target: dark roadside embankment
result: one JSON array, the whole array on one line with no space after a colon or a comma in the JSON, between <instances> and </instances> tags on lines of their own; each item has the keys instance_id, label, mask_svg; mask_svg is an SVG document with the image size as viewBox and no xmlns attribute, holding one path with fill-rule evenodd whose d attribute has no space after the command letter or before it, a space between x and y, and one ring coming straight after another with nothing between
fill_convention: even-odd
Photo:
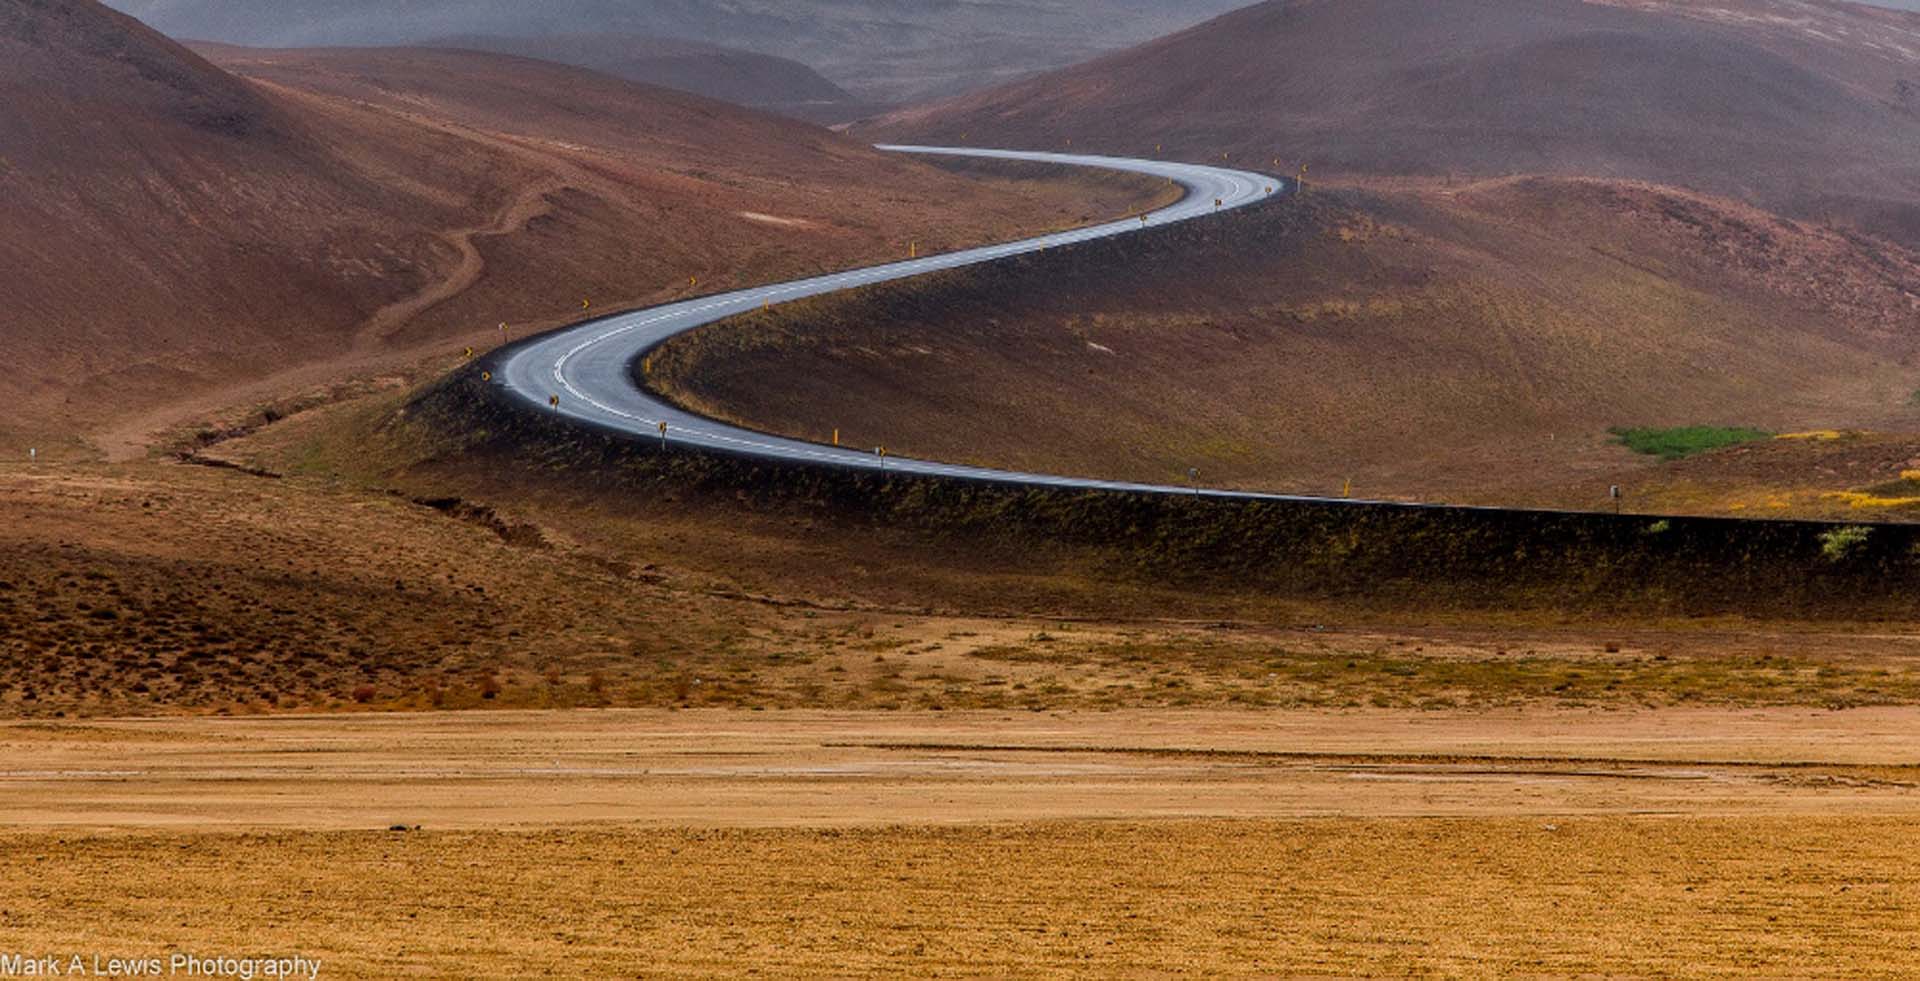
<instances>
[{"instance_id":1,"label":"dark roadside embankment","mask_svg":"<svg viewBox=\"0 0 1920 981\"><path fill-rule=\"evenodd\" d=\"M1090 579L1208 592L1350 602L1363 608L1472 611L1538 610L1638 617L1731 615L1784 620L1909 619L1920 609L1920 529L1913 526L1428 507L1350 502L1273 502L1189 496L1078 491L874 473L783 463L657 444L527 411L503 391L482 381L478 364L426 389L386 425L390 435L424 448L419 467L450 463L606 495L608 503L667 497L689 506L787 513L836 535L881 530L977 561L986 555L1012 563L1065 562Z\"/></svg>"}]
</instances>

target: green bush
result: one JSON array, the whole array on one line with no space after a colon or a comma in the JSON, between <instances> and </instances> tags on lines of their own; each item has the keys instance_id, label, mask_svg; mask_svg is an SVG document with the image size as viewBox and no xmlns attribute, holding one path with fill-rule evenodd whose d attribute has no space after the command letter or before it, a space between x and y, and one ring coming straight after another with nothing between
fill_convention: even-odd
<instances>
[{"instance_id":1,"label":"green bush","mask_svg":"<svg viewBox=\"0 0 1920 981\"><path fill-rule=\"evenodd\" d=\"M1859 526L1844 526L1821 534L1822 553L1829 562L1839 562L1848 558L1860 550L1864 546L1871 534L1871 528Z\"/></svg>"},{"instance_id":2,"label":"green bush","mask_svg":"<svg viewBox=\"0 0 1920 981\"><path fill-rule=\"evenodd\" d=\"M1672 460L1728 446L1772 438L1773 433L1744 427L1687 426L1670 428L1614 428L1609 431L1618 442L1636 452Z\"/></svg>"}]
</instances>

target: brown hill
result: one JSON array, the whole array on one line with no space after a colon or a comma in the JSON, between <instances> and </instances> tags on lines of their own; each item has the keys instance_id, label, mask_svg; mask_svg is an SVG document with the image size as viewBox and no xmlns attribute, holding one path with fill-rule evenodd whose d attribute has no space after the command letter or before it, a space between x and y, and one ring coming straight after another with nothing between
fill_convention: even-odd
<instances>
[{"instance_id":1,"label":"brown hill","mask_svg":"<svg viewBox=\"0 0 1920 981\"><path fill-rule=\"evenodd\" d=\"M251 79L242 79L129 19L87 0L23 0L0 11L0 289L0 339L10 370L0 377L0 428L76 442L107 422L136 426L112 435L124 445L169 406L193 412L239 383L299 366L330 365L305 381L326 380L338 367L442 345L500 323L558 322L590 296L598 307L668 296L699 275L702 289L898 254L909 235L926 242L972 241L1080 219L1100 196L1131 192L966 180L797 122L564 66L483 53L406 51L214 52Z\"/></svg>"},{"instance_id":2,"label":"brown hill","mask_svg":"<svg viewBox=\"0 0 1920 981\"><path fill-rule=\"evenodd\" d=\"M1137 152L1162 144L1168 154L1213 159L1225 151L1267 166L1277 155L1288 170L1306 161L1323 175L1544 173L1652 180L1732 196L1799 215L1853 217L1920 243L1920 15L1843 3L1790 0L1738 0L1709 7L1652 0L1611 3L1562 0L1272 0L1149 44L1069 69L885 118L867 133L926 141L1052 147L1071 137L1076 147Z\"/></svg>"},{"instance_id":3,"label":"brown hill","mask_svg":"<svg viewBox=\"0 0 1920 981\"><path fill-rule=\"evenodd\" d=\"M681 90L724 101L821 122L842 122L866 115L880 107L859 100L802 63L785 58L694 41L613 32L532 37L466 34L437 39L427 45L502 53L578 66L637 82Z\"/></svg>"},{"instance_id":4,"label":"brown hill","mask_svg":"<svg viewBox=\"0 0 1920 981\"><path fill-rule=\"evenodd\" d=\"M1609 438L1611 427L1745 424L1780 432L1827 427L1913 428L1920 416L1909 400L1920 379L1920 252L1781 219L1742 204L1663 187L1587 179L1527 178L1392 192L1330 191L1206 222L743 317L676 340L651 360L650 382L706 412L803 437L890 448L894 453L1033 470L1182 484L1193 466L1207 485L1338 494L1349 477L1363 496L1603 506L1606 483L1569 484L1569 477L1648 465Z\"/></svg>"}]
</instances>

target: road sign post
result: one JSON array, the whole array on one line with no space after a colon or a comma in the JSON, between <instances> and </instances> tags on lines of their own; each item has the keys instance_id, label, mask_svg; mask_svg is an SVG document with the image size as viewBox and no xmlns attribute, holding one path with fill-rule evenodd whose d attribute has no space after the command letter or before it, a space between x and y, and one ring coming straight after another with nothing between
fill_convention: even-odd
<instances>
[{"instance_id":1,"label":"road sign post","mask_svg":"<svg viewBox=\"0 0 1920 981\"><path fill-rule=\"evenodd\" d=\"M1621 514L1622 488L1618 485L1611 485L1609 493L1613 503L1616 515Z\"/></svg>"},{"instance_id":2,"label":"road sign post","mask_svg":"<svg viewBox=\"0 0 1920 981\"><path fill-rule=\"evenodd\" d=\"M668 423L661 420L658 424L658 430L660 435L661 447L664 451L668 446Z\"/></svg>"}]
</instances>

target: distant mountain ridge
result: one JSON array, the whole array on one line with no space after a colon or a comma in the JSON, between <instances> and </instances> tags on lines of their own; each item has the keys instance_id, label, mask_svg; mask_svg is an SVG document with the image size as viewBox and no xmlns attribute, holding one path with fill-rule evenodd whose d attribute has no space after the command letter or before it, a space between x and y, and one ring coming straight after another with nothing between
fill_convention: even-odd
<instances>
[{"instance_id":1,"label":"distant mountain ridge","mask_svg":"<svg viewBox=\"0 0 1920 981\"><path fill-rule=\"evenodd\" d=\"M428 39L423 45L510 54L582 67L633 81L685 91L728 102L827 123L851 120L877 107L862 102L808 66L789 59L696 41L618 33L594 33L531 37L467 34Z\"/></svg>"},{"instance_id":2,"label":"distant mountain ridge","mask_svg":"<svg viewBox=\"0 0 1920 981\"><path fill-rule=\"evenodd\" d=\"M861 132L875 138L1024 146L1058 145L1070 137L1077 148L1215 158L1224 152L1267 166L1307 163L1328 174L1424 175L1537 173L1651 180L1737 197L1795 216L1857 220L1870 229L1920 243L1920 15L1838 2L1733 0L1708 6L1652 0L1272 0L1140 47L1003 87L893 114Z\"/></svg>"},{"instance_id":3,"label":"distant mountain ridge","mask_svg":"<svg viewBox=\"0 0 1920 981\"><path fill-rule=\"evenodd\" d=\"M1073 0L645 0L544 0L536 5L513 0L251 0L111 0L112 4L171 35L246 45L281 47L417 44L441 37L480 35L532 38L606 33L686 39L800 61L867 102L900 104L969 90L1073 63L1193 25L1248 0Z\"/></svg>"}]
</instances>

